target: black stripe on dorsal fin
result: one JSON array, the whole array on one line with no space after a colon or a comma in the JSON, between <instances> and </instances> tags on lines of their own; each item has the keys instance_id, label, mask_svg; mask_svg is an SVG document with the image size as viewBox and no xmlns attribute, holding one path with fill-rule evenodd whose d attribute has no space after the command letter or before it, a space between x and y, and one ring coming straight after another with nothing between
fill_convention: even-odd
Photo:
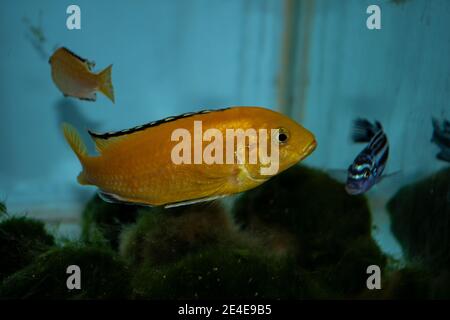
<instances>
[{"instance_id":1,"label":"black stripe on dorsal fin","mask_svg":"<svg viewBox=\"0 0 450 320\"><path fill-rule=\"evenodd\" d=\"M89 62L88 60L83 58L76 54L72 51L65 47L60 48L73 56L77 59L84 63L88 63Z\"/></svg>"},{"instance_id":2,"label":"black stripe on dorsal fin","mask_svg":"<svg viewBox=\"0 0 450 320\"><path fill-rule=\"evenodd\" d=\"M93 132L89 130L89 133L93 139L107 139L121 136L130 134L147 129L148 128L157 126L166 123L175 121L179 119L184 118L190 117L196 115L227 110L231 108L222 108L224 109L208 110L204 110L197 112L190 112L186 113L176 116L170 116L163 119L150 122L146 124L123 130L115 132L104 133L102 134Z\"/></svg>"}]
</instances>

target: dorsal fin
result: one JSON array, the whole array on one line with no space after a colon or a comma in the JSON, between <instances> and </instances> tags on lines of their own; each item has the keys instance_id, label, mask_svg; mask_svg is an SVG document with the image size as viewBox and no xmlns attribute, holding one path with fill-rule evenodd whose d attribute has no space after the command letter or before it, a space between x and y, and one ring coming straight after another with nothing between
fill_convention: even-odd
<instances>
[{"instance_id":1,"label":"dorsal fin","mask_svg":"<svg viewBox=\"0 0 450 320\"><path fill-rule=\"evenodd\" d=\"M210 110L204 110L197 112L192 112L186 113L176 116L172 116L159 120L155 121L128 129L122 130L121 131L105 133L101 134L89 131L89 133L96 143L100 140L109 140L113 138L116 138L134 133L140 131L144 130L148 128L157 126L161 124L170 122L175 121L179 119L188 117L200 114L205 114L207 113L227 110L230 108L222 108L224 109Z\"/></svg>"},{"instance_id":2,"label":"dorsal fin","mask_svg":"<svg viewBox=\"0 0 450 320\"><path fill-rule=\"evenodd\" d=\"M79 56L69 49L65 47L61 47L63 48L61 49L65 51L86 65L91 72L95 66L95 62L94 61L90 61L86 59Z\"/></svg>"},{"instance_id":3,"label":"dorsal fin","mask_svg":"<svg viewBox=\"0 0 450 320\"><path fill-rule=\"evenodd\" d=\"M61 47L61 49L65 51L77 59L84 63L89 61L87 59L83 58L76 54L72 51L65 47Z\"/></svg>"},{"instance_id":4,"label":"dorsal fin","mask_svg":"<svg viewBox=\"0 0 450 320\"><path fill-rule=\"evenodd\" d=\"M113 137L108 139L104 139L95 137L93 133L90 130L89 133L95 144L96 148L96 150L100 153L101 153L110 146L121 140L127 136L123 136Z\"/></svg>"}]
</instances>

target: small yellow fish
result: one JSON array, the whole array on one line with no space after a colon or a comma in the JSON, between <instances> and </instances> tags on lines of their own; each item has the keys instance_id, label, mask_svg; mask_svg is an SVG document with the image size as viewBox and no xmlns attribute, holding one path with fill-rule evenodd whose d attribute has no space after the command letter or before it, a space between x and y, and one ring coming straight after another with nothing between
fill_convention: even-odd
<instances>
[{"instance_id":1,"label":"small yellow fish","mask_svg":"<svg viewBox=\"0 0 450 320\"><path fill-rule=\"evenodd\" d=\"M65 138L81 162L83 169L77 178L81 185L96 185L99 189L99 194L105 201L156 206L163 205L168 207L205 201L241 192L254 188L308 156L316 148L316 142L313 134L286 116L271 110L259 107L233 107L219 110L206 110L196 113L188 113L175 117L171 117L119 132L100 134L89 132L97 147L98 156L89 156L83 143L74 128L67 124L63 124ZM267 168L272 164L262 157L252 164L250 156L252 150L260 152L270 143L270 155L277 154L278 158L272 159L278 170L263 174L262 168ZM265 140L261 139L259 143L250 135L239 143L237 136L230 135L235 131L248 129L257 132L269 132ZM228 140L220 144L221 137L232 137L232 144L228 144ZM208 161L208 156L213 156L215 162ZM180 162L179 156L186 161ZM236 155L241 155L239 162ZM188 141L186 137L194 138ZM186 134L182 140L182 134Z\"/></svg>"},{"instance_id":2,"label":"small yellow fish","mask_svg":"<svg viewBox=\"0 0 450 320\"><path fill-rule=\"evenodd\" d=\"M111 77L112 64L96 75L92 70L94 63L80 57L66 48L62 47L56 50L50 58L49 62L51 66L51 73L53 81L59 89L64 95L78 98L83 100L96 101L96 91L100 91L114 103L114 92Z\"/></svg>"}]
</instances>

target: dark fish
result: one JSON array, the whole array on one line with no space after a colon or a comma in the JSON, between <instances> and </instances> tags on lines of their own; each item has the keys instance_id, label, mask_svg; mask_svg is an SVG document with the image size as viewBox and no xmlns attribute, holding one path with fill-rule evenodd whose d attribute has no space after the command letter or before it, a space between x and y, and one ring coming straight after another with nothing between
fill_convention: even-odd
<instances>
[{"instance_id":1,"label":"dark fish","mask_svg":"<svg viewBox=\"0 0 450 320\"><path fill-rule=\"evenodd\" d=\"M387 137L381 125L377 120L374 124L365 119L356 119L354 122L354 127L352 135L352 141L360 143L369 143L358 155L348 169L347 174L346 190L349 194L353 195L365 193L382 179L385 166L388 158L389 150L389 145Z\"/></svg>"},{"instance_id":2,"label":"dark fish","mask_svg":"<svg viewBox=\"0 0 450 320\"><path fill-rule=\"evenodd\" d=\"M447 120L440 121L432 117L433 131L433 135L431 141L437 145L440 149L440 152L436 155L437 159L448 162L450 162L450 122Z\"/></svg>"}]
</instances>

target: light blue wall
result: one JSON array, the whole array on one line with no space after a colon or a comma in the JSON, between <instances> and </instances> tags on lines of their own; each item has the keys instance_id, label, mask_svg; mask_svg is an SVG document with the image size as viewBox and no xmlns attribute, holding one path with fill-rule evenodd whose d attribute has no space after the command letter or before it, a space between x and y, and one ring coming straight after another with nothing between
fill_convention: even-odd
<instances>
[{"instance_id":1,"label":"light blue wall","mask_svg":"<svg viewBox=\"0 0 450 320\"><path fill-rule=\"evenodd\" d=\"M349 140L351 121L359 116L380 120L389 136L391 149L388 172L401 170L403 178L409 180L436 170L445 164L434 159L438 149L429 142L432 134L431 116L450 118L450 0L408 0L401 2L373 0L344 0L340 1L318 0L314 3L310 42L300 44L307 47L308 58L299 54L296 64L298 73L307 73L307 83L298 83L298 92L304 92L304 101L295 95L293 114L316 133L320 146L307 162L320 167L346 168L363 146L351 144ZM382 11L382 29L373 31L366 28L366 9L370 3L379 5Z\"/></svg>"}]
</instances>

